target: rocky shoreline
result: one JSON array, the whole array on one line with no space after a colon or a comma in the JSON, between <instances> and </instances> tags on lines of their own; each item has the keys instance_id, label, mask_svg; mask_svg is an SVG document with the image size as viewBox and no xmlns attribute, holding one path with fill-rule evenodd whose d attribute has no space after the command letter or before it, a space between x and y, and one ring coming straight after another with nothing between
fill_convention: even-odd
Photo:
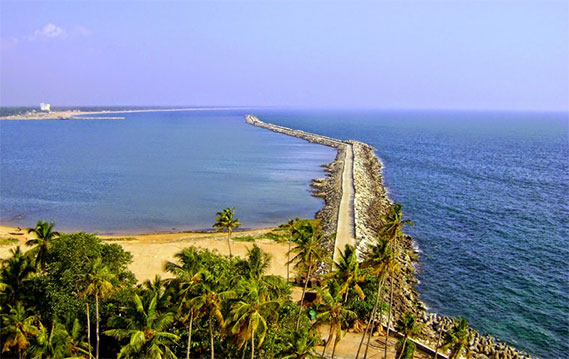
<instances>
[{"instance_id":1,"label":"rocky shoreline","mask_svg":"<svg viewBox=\"0 0 569 359\"><path fill-rule=\"evenodd\" d=\"M332 147L337 150L336 160L323 166L328 175L324 178L314 179L312 183L313 195L324 200L324 206L315 216L320 219L324 231L328 234L325 248L332 254L335 246L331 234L336 231L339 206L342 194L341 181L347 145L351 145L353 150L354 218L356 245L360 255L365 253L367 246L374 241L382 224L380 219L389 209L392 204L387 195L381 174L382 164L376 155L374 147L358 141L342 141L328 137L263 122L253 115L246 115L246 122L252 125L312 142ZM396 279L393 306L394 323L404 313L412 311L424 324L424 330L417 342L429 347L435 347L439 338L452 326L456 319L427 312L427 308L419 298L419 294L415 288L418 282L415 276L415 267L418 257L413 245L413 239L408 235L400 243L398 259L400 274ZM471 357L477 359L498 359L531 358L531 356L495 339L489 335L483 336L474 329L469 329L473 338L470 344ZM387 320L384 315L384 327Z\"/></svg>"}]
</instances>

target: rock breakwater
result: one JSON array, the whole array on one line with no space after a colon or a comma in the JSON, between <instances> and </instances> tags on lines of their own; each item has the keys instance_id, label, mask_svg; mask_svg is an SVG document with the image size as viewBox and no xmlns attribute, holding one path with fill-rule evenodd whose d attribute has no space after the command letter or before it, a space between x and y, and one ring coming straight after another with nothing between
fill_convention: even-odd
<instances>
[{"instance_id":1,"label":"rock breakwater","mask_svg":"<svg viewBox=\"0 0 569 359\"><path fill-rule=\"evenodd\" d=\"M334 243L332 234L336 232L339 208L342 194L342 175L347 145L352 146L353 154L353 176L354 194L353 209L356 244L360 257L364 256L368 246L378 237L382 223L381 219L388 211L392 204L387 195L382 178L382 164L376 155L374 147L358 141L345 141L263 122L253 115L246 115L246 122L252 125L312 142L332 147L337 150L336 160L323 166L328 175L324 178L314 179L312 183L313 195L324 200L324 206L315 216L321 220L321 224L327 236L324 245L330 254L334 254ZM434 349L456 321L456 319L427 312L427 308L419 298L419 294L415 288L418 282L415 275L415 267L418 257L413 245L413 239L408 235L397 243L399 244L397 261L401 270L394 283L393 314L395 323L405 312L413 312L425 326L416 341ZM532 358L529 354L520 351L488 335L483 336L474 329L467 329L472 336L469 348L471 357L477 359L511 359ZM376 324L386 326L387 319L384 315L384 322ZM322 267L320 271L325 271L328 267ZM388 300L386 292L383 301Z\"/></svg>"}]
</instances>

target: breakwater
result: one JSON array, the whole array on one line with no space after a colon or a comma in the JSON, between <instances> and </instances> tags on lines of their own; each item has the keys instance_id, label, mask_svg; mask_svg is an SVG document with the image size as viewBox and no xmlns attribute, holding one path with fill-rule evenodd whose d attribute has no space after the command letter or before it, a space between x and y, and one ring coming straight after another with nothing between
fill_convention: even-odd
<instances>
[{"instance_id":1,"label":"breakwater","mask_svg":"<svg viewBox=\"0 0 569 359\"><path fill-rule=\"evenodd\" d=\"M334 233L337 227L338 210L342 193L342 173L346 152L346 146L352 146L353 154L353 175L354 197L353 206L354 230L358 252L363 256L369 244L377 238L382 224L381 217L386 214L392 204L389 199L382 178L382 164L376 155L374 147L358 141L345 141L263 122L253 115L246 115L246 122L252 125L338 149L335 161L324 166L327 173L326 177L313 180L313 195L324 200L324 206L315 216L321 219L324 231L329 234ZM400 270L399 275L395 278L393 308L394 323L406 312L413 312L425 327L416 340L428 347L435 348L451 327L456 323L456 319L427 312L427 308L419 298L419 294L415 288L418 282L415 276L415 267L418 257L413 245L413 238L406 236L398 242L398 254L397 259ZM469 343L471 357L478 359L507 358L532 358L528 354L520 351L488 335L482 335L470 327L468 330L472 338ZM334 249L334 241L328 240L324 246L332 255ZM384 315L383 323L377 323L377 327L386 325L387 319ZM388 301L387 292L383 300Z\"/></svg>"}]
</instances>

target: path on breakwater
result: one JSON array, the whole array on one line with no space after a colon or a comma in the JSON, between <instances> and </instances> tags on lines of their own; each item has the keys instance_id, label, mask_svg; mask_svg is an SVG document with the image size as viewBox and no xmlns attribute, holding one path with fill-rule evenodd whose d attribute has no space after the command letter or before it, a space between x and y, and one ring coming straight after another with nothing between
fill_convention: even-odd
<instances>
[{"instance_id":1,"label":"path on breakwater","mask_svg":"<svg viewBox=\"0 0 569 359\"><path fill-rule=\"evenodd\" d=\"M333 258L334 262L337 262L340 252L344 249L346 244L349 244L355 247L356 243L354 225L354 192L353 169L353 148L352 144L344 144L346 149L343 169L342 174L342 194L339 208L336 234L335 247Z\"/></svg>"},{"instance_id":2,"label":"path on breakwater","mask_svg":"<svg viewBox=\"0 0 569 359\"><path fill-rule=\"evenodd\" d=\"M336 205L338 208L336 221L334 231L336 234L333 248L330 248L333 255L333 260L336 261L340 252L344 249L346 244L356 245L354 214L354 178L353 174L354 152L352 143L324 136L306 132L264 122L252 115L245 115L246 121L249 124L276 132L303 139L313 143L316 143L336 148L343 164L341 176L339 180L341 187L340 193L341 197Z\"/></svg>"}]
</instances>

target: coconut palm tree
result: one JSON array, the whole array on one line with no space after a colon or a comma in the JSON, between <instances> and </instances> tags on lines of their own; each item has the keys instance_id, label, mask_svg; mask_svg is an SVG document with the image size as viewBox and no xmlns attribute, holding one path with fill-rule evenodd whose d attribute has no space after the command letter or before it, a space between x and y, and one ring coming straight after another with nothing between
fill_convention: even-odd
<instances>
[{"instance_id":1,"label":"coconut palm tree","mask_svg":"<svg viewBox=\"0 0 569 359\"><path fill-rule=\"evenodd\" d=\"M280 305L279 301L271 300L267 300L267 298L261 291L259 287L259 282L255 280L241 282L240 287L241 299L233 305L230 315L232 316L233 324L231 328L231 333L236 335L239 343L238 348L239 350L250 338L251 342L251 359L254 359L255 349L255 335L258 336L257 348L261 346L263 342L268 328L267 323L267 318L276 318L278 314L277 312Z\"/></svg>"},{"instance_id":2,"label":"coconut palm tree","mask_svg":"<svg viewBox=\"0 0 569 359\"><path fill-rule=\"evenodd\" d=\"M382 295L383 285L387 275L396 265L395 254L390 247L389 240L384 238L378 238L377 241L372 244L368 247L362 267L370 272L370 274L376 276L378 280L378 284L375 303L360 342L356 355L356 359L359 357L359 353L364 340L369 331L370 331L366 347L366 354L369 346L371 335L371 328L377 312L380 308L380 315L379 322L382 323L382 311L379 306Z\"/></svg>"},{"instance_id":3,"label":"coconut palm tree","mask_svg":"<svg viewBox=\"0 0 569 359\"><path fill-rule=\"evenodd\" d=\"M38 221L35 228L29 228L27 233L34 233L36 236L36 238L28 240L25 244L29 246L36 246L30 253L36 255L35 264L41 268L45 266L47 260L47 256L50 244L55 239L60 236L59 232L53 231L54 223L53 221L49 223L42 221Z\"/></svg>"},{"instance_id":4,"label":"coconut palm tree","mask_svg":"<svg viewBox=\"0 0 569 359\"><path fill-rule=\"evenodd\" d=\"M227 208L221 211L216 213L216 223L212 226L216 228L216 231L221 231L226 230L228 233L227 241L229 250L229 254L232 258L232 253L231 249L230 240L233 229L240 227L241 225L238 218L234 218L235 207Z\"/></svg>"},{"instance_id":5,"label":"coconut palm tree","mask_svg":"<svg viewBox=\"0 0 569 359\"><path fill-rule=\"evenodd\" d=\"M357 256L355 247L347 243L343 251L339 251L339 255L338 262L334 262L333 264L335 271L331 273L333 278L339 282L337 283L343 283L339 293L344 295L343 303L346 304L348 297L350 288L353 288L362 300L366 297L358 283L364 282L366 276L360 271L359 262Z\"/></svg>"},{"instance_id":6,"label":"coconut palm tree","mask_svg":"<svg viewBox=\"0 0 569 359\"><path fill-rule=\"evenodd\" d=\"M247 248L247 260L241 260L237 263L237 267L245 274L246 278L257 281L260 281L263 277L264 273L268 270L270 264L271 256L269 253L264 252L254 243L251 249Z\"/></svg>"},{"instance_id":7,"label":"coconut palm tree","mask_svg":"<svg viewBox=\"0 0 569 359\"><path fill-rule=\"evenodd\" d=\"M287 283L288 283L290 279L290 259L291 245L293 234L295 227L296 224L299 220L298 216L296 219L289 219L289 221L283 226L289 231L288 242L287 263L287 279L286 277Z\"/></svg>"},{"instance_id":8,"label":"coconut palm tree","mask_svg":"<svg viewBox=\"0 0 569 359\"><path fill-rule=\"evenodd\" d=\"M215 359L214 344L214 339L213 326L215 320L221 328L225 328L225 321L222 312L222 302L233 294L232 292L218 292L213 289L212 283L203 283L202 290L202 294L191 299L188 304L197 311L203 312L203 315L207 317L210 337L210 351L211 359Z\"/></svg>"},{"instance_id":9,"label":"coconut palm tree","mask_svg":"<svg viewBox=\"0 0 569 359\"><path fill-rule=\"evenodd\" d=\"M395 251L397 247L396 240L400 238L404 237L403 228L408 225L414 225L412 220L403 220L402 205L396 202L390 209L389 213L382 217L383 224L380 230L380 235L384 238L389 239L391 248ZM386 333L385 338L384 358L387 358L387 345L391 323L391 319L393 299L395 272L390 273L390 298Z\"/></svg>"},{"instance_id":10,"label":"coconut palm tree","mask_svg":"<svg viewBox=\"0 0 569 359\"><path fill-rule=\"evenodd\" d=\"M157 310L158 295L156 294L147 302L143 301L138 294L135 294L126 309L126 315L115 317L111 320L113 327L118 328L105 331L104 334L111 336L119 340L128 339L128 343L121 348L117 358L140 358L165 359L176 358L176 357L170 346L177 345L178 336L167 331L169 327L174 321L174 316L173 312L161 312Z\"/></svg>"},{"instance_id":11,"label":"coconut palm tree","mask_svg":"<svg viewBox=\"0 0 569 359\"><path fill-rule=\"evenodd\" d=\"M325 322L330 323L330 329L328 338L321 355L322 359L328 348L332 345L332 351L331 358L334 359L336 347L342 335L342 324L348 320L357 317L354 312L343 307L342 296L337 290L329 288L325 289L317 288L319 296L319 302L317 308L318 313L316 317L317 321L317 324Z\"/></svg>"},{"instance_id":12,"label":"coconut palm tree","mask_svg":"<svg viewBox=\"0 0 569 359\"><path fill-rule=\"evenodd\" d=\"M39 317L36 315L28 316L26 310L19 301L15 306L9 306L9 313L2 316L2 327L0 332L4 341L2 348L2 352L5 352L9 350L13 347L17 350L19 359L22 359L22 353L30 344L30 337L38 335L39 330L36 325L39 321Z\"/></svg>"},{"instance_id":13,"label":"coconut palm tree","mask_svg":"<svg viewBox=\"0 0 569 359\"><path fill-rule=\"evenodd\" d=\"M315 359L318 357L314 349L320 340L319 334L314 331L301 328L301 330L291 330L287 347L282 354L286 354L281 359Z\"/></svg>"},{"instance_id":14,"label":"coconut palm tree","mask_svg":"<svg viewBox=\"0 0 569 359\"><path fill-rule=\"evenodd\" d=\"M472 339L472 334L468 327L468 322L463 318L459 317L456 323L446 334L445 339L445 344L441 347L445 350L450 350L449 359L454 359L458 358L462 355L463 351L468 358L470 355L470 343Z\"/></svg>"},{"instance_id":15,"label":"coconut palm tree","mask_svg":"<svg viewBox=\"0 0 569 359\"><path fill-rule=\"evenodd\" d=\"M80 354L89 354L83 347L87 343L82 343L79 338L80 325L78 320L76 319L70 334L64 324L54 319L52 323L51 330L49 330L39 323L39 330L37 336L32 339L31 344L28 350L28 354L33 358L62 358L71 356L76 357Z\"/></svg>"},{"instance_id":16,"label":"coconut palm tree","mask_svg":"<svg viewBox=\"0 0 569 359\"><path fill-rule=\"evenodd\" d=\"M93 296L95 300L96 318L96 359L99 359L99 343L100 339L99 332L99 324L100 320L99 311L99 299L103 299L110 295L115 289L112 281L116 278L116 274L112 273L109 267L102 263L101 258L97 258L89 267L83 278L86 287L81 294L83 296ZM87 303L88 329L89 346L90 344L90 333L89 310L88 304Z\"/></svg>"},{"instance_id":17,"label":"coconut palm tree","mask_svg":"<svg viewBox=\"0 0 569 359\"><path fill-rule=\"evenodd\" d=\"M401 359L405 351L406 345L410 337L418 335L421 331L423 327L417 320L413 313L407 311L400 319L397 326L399 332L405 336L399 341L398 347L400 348L398 359Z\"/></svg>"},{"instance_id":18,"label":"coconut palm tree","mask_svg":"<svg viewBox=\"0 0 569 359\"><path fill-rule=\"evenodd\" d=\"M5 296L6 300L4 304L9 304L14 305L17 301L21 300L25 293L26 283L32 274L35 273L36 269L32 262L32 260L22 252L21 248L19 246L10 250L11 256L6 259L2 260L0 268L0 280L2 284L2 292Z\"/></svg>"},{"instance_id":19,"label":"coconut palm tree","mask_svg":"<svg viewBox=\"0 0 569 359\"><path fill-rule=\"evenodd\" d=\"M322 233L315 228L311 224L307 223L296 230L299 242L291 251L296 254L291 260L299 270L296 271L300 273L302 270L306 270L305 281L301 297L299 311L296 325L296 329L298 330L302 311L302 306L308 285L319 261L323 260L324 256L324 251L321 244L322 238Z\"/></svg>"},{"instance_id":20,"label":"coconut palm tree","mask_svg":"<svg viewBox=\"0 0 569 359\"><path fill-rule=\"evenodd\" d=\"M197 294L204 278L210 276L209 272L203 269L197 257L197 252L195 248L191 247L179 252L174 256L182 263L167 262L165 266L165 270L176 275L177 288L180 299L178 309L178 313L181 319L181 322L188 325L188 335L186 355L186 359L190 358L191 341L193 324L194 320L200 317L202 313L191 305L191 301Z\"/></svg>"}]
</instances>

